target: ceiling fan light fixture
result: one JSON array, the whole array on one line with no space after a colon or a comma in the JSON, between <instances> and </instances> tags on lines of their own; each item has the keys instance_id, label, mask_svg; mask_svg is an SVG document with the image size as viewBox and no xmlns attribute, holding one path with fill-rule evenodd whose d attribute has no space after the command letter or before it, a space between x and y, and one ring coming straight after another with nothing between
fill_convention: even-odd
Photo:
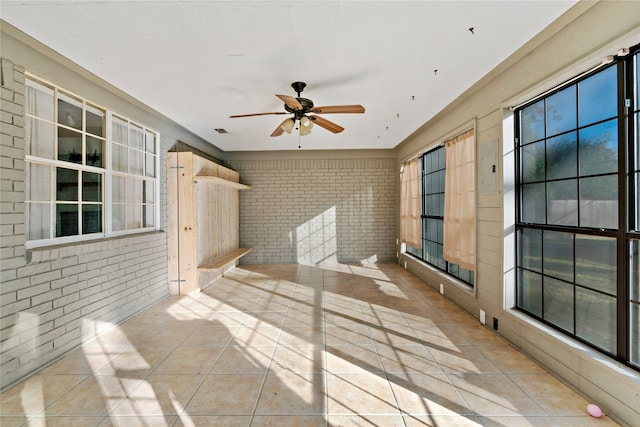
<instances>
[{"instance_id":1,"label":"ceiling fan light fixture","mask_svg":"<svg viewBox=\"0 0 640 427\"><path fill-rule=\"evenodd\" d=\"M311 129L308 127L301 127L300 130L300 136L305 136L311 133Z\"/></svg>"},{"instance_id":2,"label":"ceiling fan light fixture","mask_svg":"<svg viewBox=\"0 0 640 427\"><path fill-rule=\"evenodd\" d=\"M308 117L304 116L300 119L300 134L301 136L305 136L311 133L311 130L314 124L312 122Z\"/></svg>"},{"instance_id":3,"label":"ceiling fan light fixture","mask_svg":"<svg viewBox=\"0 0 640 427\"><path fill-rule=\"evenodd\" d=\"M282 123L280 127L286 132L290 135L295 125L295 121L292 119L287 119Z\"/></svg>"},{"instance_id":4,"label":"ceiling fan light fixture","mask_svg":"<svg viewBox=\"0 0 640 427\"><path fill-rule=\"evenodd\" d=\"M304 116L300 119L300 122L301 126L310 128L309 129L309 130L313 127L313 123L312 122L308 117Z\"/></svg>"}]
</instances>

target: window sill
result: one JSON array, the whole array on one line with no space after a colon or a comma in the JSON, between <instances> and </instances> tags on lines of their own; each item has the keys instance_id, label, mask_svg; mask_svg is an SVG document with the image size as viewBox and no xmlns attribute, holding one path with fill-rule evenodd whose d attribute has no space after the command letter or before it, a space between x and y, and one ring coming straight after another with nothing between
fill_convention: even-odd
<instances>
[{"instance_id":1,"label":"window sill","mask_svg":"<svg viewBox=\"0 0 640 427\"><path fill-rule=\"evenodd\" d=\"M430 273L438 276L449 285L451 285L463 292L467 293L469 296L476 297L475 287L456 278L437 268L436 268L406 252L400 252L400 260L402 264L402 256L405 262L409 261L417 265L422 269L426 270Z\"/></svg>"},{"instance_id":2,"label":"window sill","mask_svg":"<svg viewBox=\"0 0 640 427\"><path fill-rule=\"evenodd\" d=\"M146 231L126 234L116 236L95 238L62 243L38 246L26 247L26 258L27 264L36 263L54 259L64 258L67 251L73 252L72 249L100 243L108 242L158 234L164 234L164 230L150 230Z\"/></svg>"},{"instance_id":3,"label":"window sill","mask_svg":"<svg viewBox=\"0 0 640 427\"><path fill-rule=\"evenodd\" d=\"M561 332L542 323L513 308L504 309L510 315L517 319L518 321L535 330L548 336L552 339L557 341L561 345L565 346L575 353L600 365L604 368L609 369L622 376L637 380L637 372L632 368L566 335Z\"/></svg>"}]
</instances>

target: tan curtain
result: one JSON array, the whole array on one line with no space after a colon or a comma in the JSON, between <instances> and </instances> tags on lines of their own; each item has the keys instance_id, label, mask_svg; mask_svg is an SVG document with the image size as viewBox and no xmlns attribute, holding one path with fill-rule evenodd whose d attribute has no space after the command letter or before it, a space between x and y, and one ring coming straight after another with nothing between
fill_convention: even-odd
<instances>
[{"instance_id":1,"label":"tan curtain","mask_svg":"<svg viewBox=\"0 0 640 427\"><path fill-rule=\"evenodd\" d=\"M473 129L445 142L446 171L445 176L445 198L443 236L443 255L446 260L456 264L468 270L474 271L476 238L475 221L475 137Z\"/></svg>"},{"instance_id":2,"label":"tan curtain","mask_svg":"<svg viewBox=\"0 0 640 427\"><path fill-rule=\"evenodd\" d=\"M419 159L416 158L404 163L401 175L401 190L400 213L400 238L402 242L411 247L418 248L422 248L421 211L420 205L419 166Z\"/></svg>"}]
</instances>

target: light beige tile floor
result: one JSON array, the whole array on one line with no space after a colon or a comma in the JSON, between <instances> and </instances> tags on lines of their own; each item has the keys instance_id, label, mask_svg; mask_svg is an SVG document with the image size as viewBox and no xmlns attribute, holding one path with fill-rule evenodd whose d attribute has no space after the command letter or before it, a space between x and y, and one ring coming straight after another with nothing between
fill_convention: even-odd
<instances>
[{"instance_id":1,"label":"light beige tile floor","mask_svg":"<svg viewBox=\"0 0 640 427\"><path fill-rule=\"evenodd\" d=\"M588 402L425 284L395 264L310 266L290 265L266 265L240 266L199 294L187 297L170 297L98 337L0 396L0 426L277 426L607 426L618 425L609 418L594 419L585 414Z\"/></svg>"}]
</instances>

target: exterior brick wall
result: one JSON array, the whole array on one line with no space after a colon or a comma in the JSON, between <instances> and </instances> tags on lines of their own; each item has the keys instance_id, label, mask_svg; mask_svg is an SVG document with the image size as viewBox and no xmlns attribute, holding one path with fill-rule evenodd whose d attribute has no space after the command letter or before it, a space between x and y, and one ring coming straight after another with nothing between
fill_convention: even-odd
<instances>
[{"instance_id":1,"label":"exterior brick wall","mask_svg":"<svg viewBox=\"0 0 640 427\"><path fill-rule=\"evenodd\" d=\"M396 213L395 208L395 163L393 159L379 158L233 160L228 163L240 173L241 181L252 186L252 190L240 192L240 245L254 250L242 259L242 263L308 263L361 261L366 259L395 260Z\"/></svg>"},{"instance_id":2,"label":"exterior brick wall","mask_svg":"<svg viewBox=\"0 0 640 427\"><path fill-rule=\"evenodd\" d=\"M164 233L156 232L29 250L25 250L25 180L24 101L25 83L24 68L2 57L0 133L0 233L0 389L5 389L14 382L44 366L80 344L168 295L166 237ZM165 184L160 176L161 194L160 204L164 207ZM161 157L163 166L168 142L161 142Z\"/></svg>"}]
</instances>

